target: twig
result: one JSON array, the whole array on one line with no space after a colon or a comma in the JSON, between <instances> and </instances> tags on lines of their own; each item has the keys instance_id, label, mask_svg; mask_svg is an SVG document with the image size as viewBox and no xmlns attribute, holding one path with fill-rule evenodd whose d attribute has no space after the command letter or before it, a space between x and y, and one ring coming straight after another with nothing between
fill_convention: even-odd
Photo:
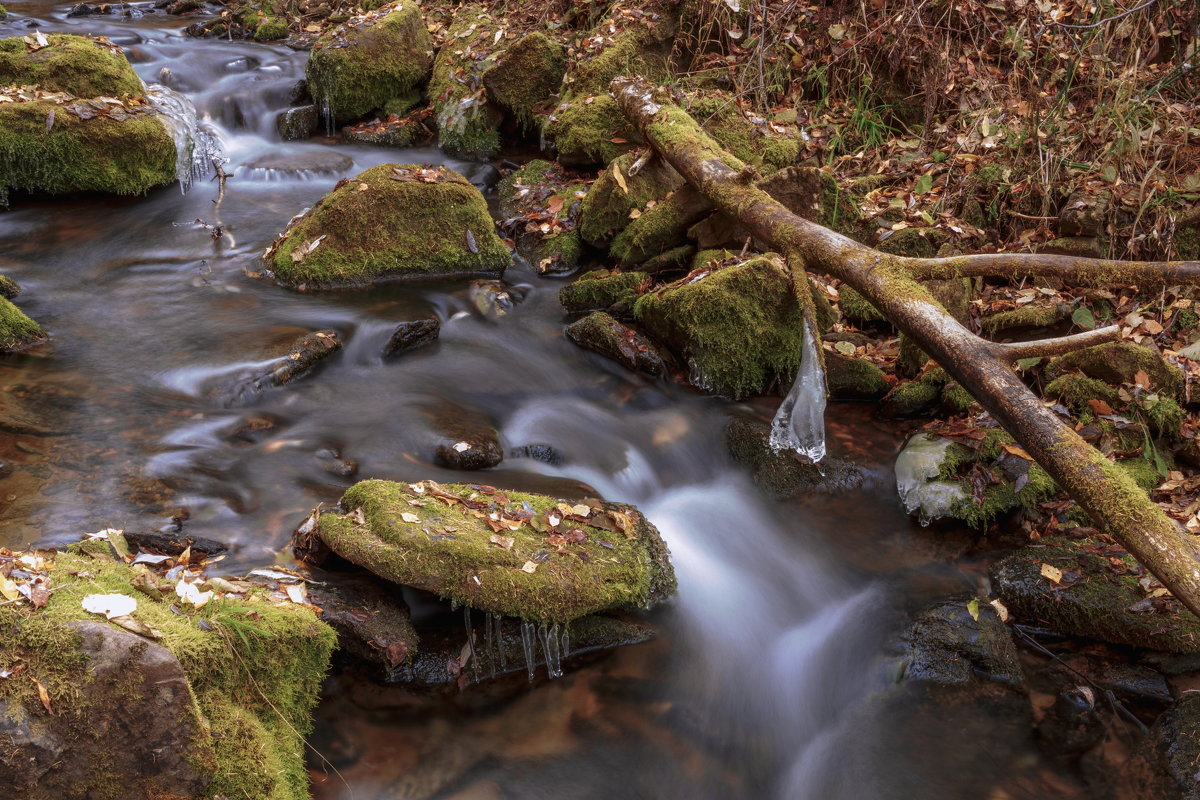
<instances>
[{"instance_id":1,"label":"twig","mask_svg":"<svg viewBox=\"0 0 1200 800\"><path fill-rule=\"evenodd\" d=\"M1158 0L1146 0L1146 2L1117 14L1100 20L1094 23L1080 24L1065 23L1052 20L1051 24L1055 26L1074 29L1087 29L1096 28L1109 22L1117 20L1134 13L1155 3Z\"/></svg>"}]
</instances>

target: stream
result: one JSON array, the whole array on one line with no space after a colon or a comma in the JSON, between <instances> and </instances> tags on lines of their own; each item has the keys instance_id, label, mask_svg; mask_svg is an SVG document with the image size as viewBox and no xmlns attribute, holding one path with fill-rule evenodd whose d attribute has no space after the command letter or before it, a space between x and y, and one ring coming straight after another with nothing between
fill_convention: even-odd
<instances>
[{"instance_id":1,"label":"stream","mask_svg":"<svg viewBox=\"0 0 1200 800\"><path fill-rule=\"evenodd\" d=\"M287 561L288 535L318 502L332 503L358 478L482 480L501 487L633 502L657 525L670 546L681 587L675 605L652 616L660 638L548 681L541 666L537 685L495 709L446 708L415 713L381 691L334 681L318 714L312 768L317 798L833 798L862 796L853 776L839 775L839 725L881 680L885 643L903 622L898 611L928 584L970 587L970 579L909 556L908 543L920 534L898 505L890 469L902 433L850 405L829 408L829 451L859 460L871 476L860 494L777 503L756 489L728 457L721 433L732 410L772 417L769 406L736 405L632 374L567 342L557 294L563 279L542 278L518 260L504 278L525 299L500 320L474 313L463 282L393 285L364 292L301 294L261 279L259 255L289 220L344 178L383 162L446 164L469 175L476 168L429 148L400 151L320 140L281 143L273 122L302 73L307 55L282 46L184 37L185 19L149 12L137 18L66 16L71 4L10 0L0 36L24 35L33 20L41 30L106 36L123 47L146 83L162 82L188 98L219 137L232 177L219 210L216 183L201 177L185 195L176 185L133 199L16 200L0 217L0 271L22 284L21 307L51 333L52 343L30 353L0 356L0 383L23 398L27 424L0 441L0 546L62 545L100 528L183 530L231 544L228 573ZM454 406L484 415L498 427L505 449L548 443L562 458L558 465L512 456L487 473L454 473L435 466L429 417ZM347 346L312 376L234 404L222 387L271 358L303 332L336 329ZM379 353L397 322L433 315L443 323L437 344L386 362ZM264 156L294 156L315 168L289 172L246 166ZM344 459L358 464L355 477L337 474Z\"/></svg>"}]
</instances>

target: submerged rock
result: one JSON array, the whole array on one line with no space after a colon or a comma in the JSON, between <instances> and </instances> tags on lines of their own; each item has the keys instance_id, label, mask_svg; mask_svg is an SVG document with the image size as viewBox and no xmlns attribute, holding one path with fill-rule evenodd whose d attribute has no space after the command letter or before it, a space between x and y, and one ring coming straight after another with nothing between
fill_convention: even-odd
<instances>
[{"instance_id":1,"label":"submerged rock","mask_svg":"<svg viewBox=\"0 0 1200 800\"><path fill-rule=\"evenodd\" d=\"M436 134L432 126L432 110L426 106L403 115L391 114L382 119L375 119L343 128L342 134L346 141L376 146L403 148L428 144Z\"/></svg>"},{"instance_id":2,"label":"submerged rock","mask_svg":"<svg viewBox=\"0 0 1200 800\"><path fill-rule=\"evenodd\" d=\"M1040 540L1037 546L1028 546L995 563L989 571L994 589L1011 612L1029 620L1038 620L1063 633L1147 649L1184 653L1200 650L1200 623L1170 595L1123 548L1098 542L1051 538Z\"/></svg>"},{"instance_id":3,"label":"submerged rock","mask_svg":"<svg viewBox=\"0 0 1200 800\"><path fill-rule=\"evenodd\" d=\"M835 399L858 400L872 400L880 398L889 391L890 385L882 369L872 362L835 353L825 352L826 382L830 397Z\"/></svg>"},{"instance_id":4,"label":"submerged rock","mask_svg":"<svg viewBox=\"0 0 1200 800\"><path fill-rule=\"evenodd\" d=\"M617 320L605 312L594 312L567 326L566 337L582 348L595 352L620 364L629 370L655 376L667 374L667 365L657 347L641 333Z\"/></svg>"},{"instance_id":5,"label":"submerged rock","mask_svg":"<svg viewBox=\"0 0 1200 800\"><path fill-rule=\"evenodd\" d=\"M497 235L484 198L463 176L445 167L382 164L341 183L308 212L294 220L263 256L278 281L287 285L314 288L364 286L381 279L460 276L484 273L500 276L511 261L510 252Z\"/></svg>"},{"instance_id":6,"label":"submerged rock","mask_svg":"<svg viewBox=\"0 0 1200 800\"><path fill-rule=\"evenodd\" d=\"M800 364L803 341L803 316L793 292L789 271L777 256L765 255L693 274L642 296L635 305L635 317L652 336L665 344L688 365L691 383L702 389L737 399L789 386Z\"/></svg>"},{"instance_id":7,"label":"submerged rock","mask_svg":"<svg viewBox=\"0 0 1200 800\"><path fill-rule=\"evenodd\" d=\"M5 775L9 791L31 800L85 800L103 786L106 799L143 800L147 797L237 796L295 798L307 796L303 741L335 641L335 635L302 605L247 601L246 595L225 595L219 602L198 609L175 596L175 582L110 558L106 541L81 546L93 555L68 553L42 554L43 568L38 571L52 588L42 609L23 602L0 607L0 624L7 633L0 642L0 662L7 671L20 663L25 676L0 680L0 730L9 735L0 751L0 773ZM136 603L134 610L109 622L81 607L84 597L119 594ZM254 665L254 691L247 691L246 665ZM135 635L116 626L131 625L146 635Z\"/></svg>"},{"instance_id":8,"label":"submerged rock","mask_svg":"<svg viewBox=\"0 0 1200 800\"><path fill-rule=\"evenodd\" d=\"M816 464L799 462L792 451L780 451L772 448L769 441L771 428L769 423L744 417L733 417L725 428L725 439L729 452L735 461L748 467L755 484L773 496L781 499L800 494L844 492L862 488L865 473L856 465L839 457L828 456Z\"/></svg>"},{"instance_id":9,"label":"submerged rock","mask_svg":"<svg viewBox=\"0 0 1200 800\"><path fill-rule=\"evenodd\" d=\"M119 48L82 37L58 34L45 37L47 45L31 49L22 38L0 39L0 86L15 87L5 94L14 102L0 103L0 203L5 203L11 190L56 194L91 191L124 195L139 194L176 180L177 149L173 137L155 109L141 100L145 89Z\"/></svg>"},{"instance_id":10,"label":"submerged rock","mask_svg":"<svg viewBox=\"0 0 1200 800\"><path fill-rule=\"evenodd\" d=\"M385 358L413 350L430 344L437 340L440 332L440 322L436 317L427 319L400 322L381 351Z\"/></svg>"},{"instance_id":11,"label":"submerged rock","mask_svg":"<svg viewBox=\"0 0 1200 800\"><path fill-rule=\"evenodd\" d=\"M503 460L503 450L500 444L498 432L488 419L481 414L450 404L444 404L429 410L430 426L439 438L435 448L435 462L449 469L466 470L488 469L497 465Z\"/></svg>"},{"instance_id":12,"label":"submerged rock","mask_svg":"<svg viewBox=\"0 0 1200 800\"><path fill-rule=\"evenodd\" d=\"M372 480L356 484L341 498L340 513L322 512L316 524L316 534L336 554L394 582L423 589L476 610L533 621L564 622L607 608L650 608L674 594L675 581L666 546L655 529L633 506L598 502L567 504L550 497L455 484L439 485L431 481L409 484Z\"/></svg>"},{"instance_id":13,"label":"submerged rock","mask_svg":"<svg viewBox=\"0 0 1200 800\"><path fill-rule=\"evenodd\" d=\"M311 149L300 153L288 154L269 153L255 158L243 164L248 169L256 169L293 175L306 173L323 174L335 174L346 170L353 166L353 159L343 154L330 149Z\"/></svg>"},{"instance_id":14,"label":"submerged rock","mask_svg":"<svg viewBox=\"0 0 1200 800\"><path fill-rule=\"evenodd\" d=\"M410 0L404 0L353 18L323 34L314 45L305 71L309 90L322 112L336 123L350 122L376 111L403 113L418 99L420 86L429 74L433 56L433 43L418 5Z\"/></svg>"},{"instance_id":15,"label":"submerged rock","mask_svg":"<svg viewBox=\"0 0 1200 800\"><path fill-rule=\"evenodd\" d=\"M218 397L225 406L245 405L255 400L271 387L286 385L308 374L328 357L341 350L342 344L338 335L333 329L305 334L294 341L287 353L274 360L266 371L245 373L224 385L215 388L211 393Z\"/></svg>"}]
</instances>

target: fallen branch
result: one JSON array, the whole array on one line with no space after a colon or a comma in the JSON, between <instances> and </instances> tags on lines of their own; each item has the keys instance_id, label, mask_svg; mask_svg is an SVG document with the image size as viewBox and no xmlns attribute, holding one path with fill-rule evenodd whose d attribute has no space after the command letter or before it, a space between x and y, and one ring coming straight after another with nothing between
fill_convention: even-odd
<instances>
[{"instance_id":1,"label":"fallen branch","mask_svg":"<svg viewBox=\"0 0 1200 800\"><path fill-rule=\"evenodd\" d=\"M1033 393L1012 370L1014 359L1035 355L1059 354L1112 339L1112 329L1016 345L1002 345L977 337L950 315L918 280L974 276L1048 275L1078 283L1150 285L1200 283L1200 262L1141 263L1031 254L1003 254L924 259L885 254L794 214L747 179L746 166L727 153L680 108L642 79L616 78L609 87L621 108L659 155L666 159L697 191L783 255L792 270L798 297L808 291L805 271L822 272L840 279L858 291L967 390L1103 529L1152 572L1189 609L1200 617L1200 546L1159 509L1126 474L1072 430Z\"/></svg>"}]
</instances>

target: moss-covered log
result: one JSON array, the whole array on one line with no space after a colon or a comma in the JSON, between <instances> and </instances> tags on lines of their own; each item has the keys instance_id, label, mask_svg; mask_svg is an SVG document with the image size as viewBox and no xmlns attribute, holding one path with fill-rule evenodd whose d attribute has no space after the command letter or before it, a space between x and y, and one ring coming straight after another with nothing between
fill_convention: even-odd
<instances>
[{"instance_id":1,"label":"moss-covered log","mask_svg":"<svg viewBox=\"0 0 1200 800\"><path fill-rule=\"evenodd\" d=\"M731 167L735 160L664 94L642 79L617 78L610 85L617 102L648 142L701 194L784 255L793 270L793 285L804 286L804 270L824 272L845 281L948 371L1082 507L1102 530L1107 531L1194 613L1200 616L1200 547L1150 500L1146 492L1126 473L1064 424L1014 373L1012 350L973 335L947 311L918 280L984 275L1049 274L1075 282L1161 284L1200 282L1200 262L1136 263L1040 255L986 255L928 259L882 253L795 214L754 185L755 172Z\"/></svg>"}]
</instances>

